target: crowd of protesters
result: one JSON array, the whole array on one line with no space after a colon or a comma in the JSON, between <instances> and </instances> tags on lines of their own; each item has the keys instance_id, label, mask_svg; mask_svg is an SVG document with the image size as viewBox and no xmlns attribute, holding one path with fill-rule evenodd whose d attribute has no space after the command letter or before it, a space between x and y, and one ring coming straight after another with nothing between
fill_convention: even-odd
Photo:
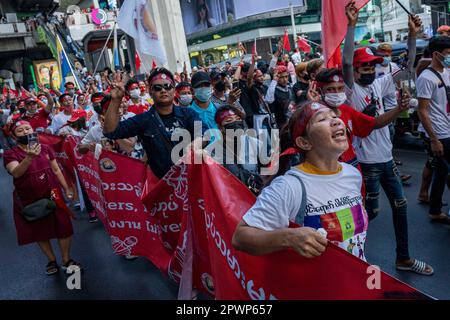
<instances>
[{"instance_id":1,"label":"crowd of protesters","mask_svg":"<svg viewBox=\"0 0 450 320\"><path fill-rule=\"evenodd\" d=\"M71 222L62 210L37 222L27 222L21 213L24 208L43 198L50 197L55 188L63 189L66 199L77 202L82 197L91 223L98 221L84 189L69 186L55 164L54 155L47 147L29 143L33 132L77 137L79 153L95 152L99 147L141 160L148 165L158 178L162 178L174 164L171 154L177 143L172 137L184 129L191 134L191 142L195 142L195 123L201 123L201 133L212 132L210 138L198 144L258 196L256 203L246 214L238 226L233 238L233 247L251 254L261 255L291 247L301 255L310 258L322 255L329 240L363 260L366 235L370 230L370 223L380 212L380 185L384 191L391 205L396 242L395 268L423 275L433 275L433 267L409 254L409 243L416 240L408 235L408 210L401 177L392 153L392 123L411 108L412 95L402 82L417 75L418 114L421 121L420 130L428 146L429 155L419 198L430 203L429 217L431 221L450 224L450 217L442 211L442 195L448 181L450 149L450 37L446 33L433 38L414 75L414 62L416 58L416 38L421 28L421 21L416 15L409 18L407 66L399 66L392 62L392 46L382 43L376 51L366 47L355 48L355 27L359 15L353 1L347 5L348 30L345 41L342 69L328 68L322 59L313 55L283 54L281 44L268 63L253 53L251 63L241 62L234 66L228 63L222 68L194 68L189 75L186 68L180 73L174 73L164 68L154 68L144 81L140 81L130 72L106 69L94 75L81 65L76 65L85 89L81 90L72 82L65 83L65 90L61 92L51 84L29 91L17 84L15 91L7 88L0 98L3 129L4 166L14 178L14 216L20 245L37 242L48 259L46 274L55 274L59 267L49 241L52 237L59 239L63 257L62 268L80 264L70 257ZM243 132L238 142L227 135L229 130ZM208 147L213 143L221 145L224 152L220 155ZM268 175L261 171L275 165L279 169ZM272 134L279 132L280 151ZM300 228L289 228L290 222L300 224ZM274 164L273 155L281 153L278 162ZM246 129L254 129L256 136L247 133ZM264 163L258 160L265 157L272 161ZM268 144L269 148L262 150L260 144ZM32 193L42 185L41 193ZM336 223L348 229L332 227ZM260 132L267 133L262 142ZM336 206L326 206L331 202L340 204Z\"/></svg>"}]
</instances>

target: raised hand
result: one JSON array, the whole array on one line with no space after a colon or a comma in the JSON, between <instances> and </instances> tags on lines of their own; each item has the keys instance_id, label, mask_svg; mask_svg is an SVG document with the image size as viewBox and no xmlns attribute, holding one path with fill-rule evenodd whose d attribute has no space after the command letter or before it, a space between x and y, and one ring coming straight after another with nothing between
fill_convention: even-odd
<instances>
[{"instance_id":1,"label":"raised hand","mask_svg":"<svg viewBox=\"0 0 450 320\"><path fill-rule=\"evenodd\" d=\"M307 99L312 102L318 102L321 100L321 96L319 92L317 90L317 86L316 82L312 82L310 86L309 87L307 94Z\"/></svg>"},{"instance_id":2,"label":"raised hand","mask_svg":"<svg viewBox=\"0 0 450 320\"><path fill-rule=\"evenodd\" d=\"M36 144L31 147L32 148L27 147L25 151L26 151L27 156L32 159L33 159L39 155L41 151L41 146L40 144Z\"/></svg>"},{"instance_id":3,"label":"raised hand","mask_svg":"<svg viewBox=\"0 0 450 320\"><path fill-rule=\"evenodd\" d=\"M421 31L422 27L422 22L419 16L417 15L410 15L408 20L408 24L409 30L410 35L414 36L418 34Z\"/></svg>"},{"instance_id":4,"label":"raised hand","mask_svg":"<svg viewBox=\"0 0 450 320\"><path fill-rule=\"evenodd\" d=\"M348 21L348 25L354 27L356 26L358 19L359 14L354 0L352 0L346 5L345 10L345 11Z\"/></svg>"}]
</instances>

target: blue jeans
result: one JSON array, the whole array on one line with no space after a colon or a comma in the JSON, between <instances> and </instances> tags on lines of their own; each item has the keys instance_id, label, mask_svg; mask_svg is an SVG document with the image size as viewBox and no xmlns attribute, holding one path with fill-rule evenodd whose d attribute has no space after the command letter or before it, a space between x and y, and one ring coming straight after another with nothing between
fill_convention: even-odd
<instances>
[{"instance_id":1,"label":"blue jeans","mask_svg":"<svg viewBox=\"0 0 450 320\"><path fill-rule=\"evenodd\" d=\"M366 191L365 206L370 220L373 220L378 214L380 210L379 204L380 184L389 200L392 211L394 227L396 239L396 246L397 260L409 260L408 237L407 210L407 201L405 197L398 169L393 161L386 162L388 163L366 164L361 163L361 165Z\"/></svg>"}]
</instances>

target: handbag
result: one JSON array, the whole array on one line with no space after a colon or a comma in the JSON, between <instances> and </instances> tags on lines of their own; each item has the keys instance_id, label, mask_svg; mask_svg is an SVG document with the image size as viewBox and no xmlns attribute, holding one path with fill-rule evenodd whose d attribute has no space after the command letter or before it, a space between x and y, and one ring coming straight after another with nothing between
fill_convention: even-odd
<instances>
[{"instance_id":1,"label":"handbag","mask_svg":"<svg viewBox=\"0 0 450 320\"><path fill-rule=\"evenodd\" d=\"M44 198L30 204L24 207L21 212L25 220L29 222L33 222L44 218L52 214L56 211L56 203L52 200Z\"/></svg>"}]
</instances>

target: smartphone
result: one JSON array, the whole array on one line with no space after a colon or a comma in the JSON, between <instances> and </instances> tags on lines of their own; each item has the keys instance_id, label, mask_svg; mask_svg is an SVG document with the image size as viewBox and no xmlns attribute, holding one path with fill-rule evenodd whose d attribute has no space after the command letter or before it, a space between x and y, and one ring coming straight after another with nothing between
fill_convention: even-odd
<instances>
[{"instance_id":1,"label":"smartphone","mask_svg":"<svg viewBox=\"0 0 450 320\"><path fill-rule=\"evenodd\" d=\"M39 144L39 138L38 133L31 133L33 134L28 135L28 148L30 149L34 147L35 145Z\"/></svg>"},{"instance_id":2,"label":"smartphone","mask_svg":"<svg viewBox=\"0 0 450 320\"><path fill-rule=\"evenodd\" d=\"M232 83L232 90L240 88L239 87L239 81L235 81L235 79Z\"/></svg>"}]
</instances>

